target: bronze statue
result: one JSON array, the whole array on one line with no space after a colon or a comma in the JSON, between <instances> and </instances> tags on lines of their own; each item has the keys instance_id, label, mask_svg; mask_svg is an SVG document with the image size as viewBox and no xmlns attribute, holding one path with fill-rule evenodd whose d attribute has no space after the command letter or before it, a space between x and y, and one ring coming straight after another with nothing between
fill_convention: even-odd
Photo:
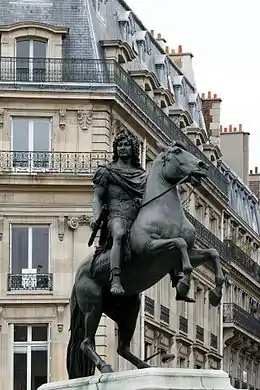
<instances>
[{"instance_id":1,"label":"bronze statue","mask_svg":"<svg viewBox=\"0 0 260 390\"><path fill-rule=\"evenodd\" d=\"M123 245L125 252L129 255L119 258L117 253L116 267L120 263L120 282L124 290L124 294L120 295L111 294L110 270L115 264L111 254L112 248L109 239L110 232L106 233L106 224L103 220L99 249L94 254L89 256L77 271L71 297L71 333L67 353L67 369L70 379L94 374L95 366L102 373L113 371L111 366L104 361L96 352L94 338L102 313L104 313L117 323L119 332L118 353L138 368L145 368L150 366L130 352L130 343L133 336L140 307L139 294L154 285L168 273L174 276L177 292L182 299L186 299L190 286L190 277L192 269L207 262L211 262L215 270L215 281L216 287L209 293L209 300L212 305L217 306L221 300L224 278L220 263L219 253L213 248L207 249L194 249L196 230L186 217L180 201L177 186L184 182L198 183L203 177L207 176L208 169L207 165L188 152L181 142L174 142L169 146L163 148L155 160L146 181L144 194L139 209L134 207L130 204L136 219L131 218L129 224L123 231L125 236L124 243L120 242L116 248ZM93 228L97 228L106 213L109 219L110 204L107 200L108 210L96 206L95 217L97 221ZM143 193L144 177L144 172L136 165L139 171L140 187L136 185L134 198L139 199ZM121 146L125 153L119 154L125 157L131 153L127 143ZM96 175L96 187L99 182ZM102 218L97 218L101 211ZM114 232L114 239L118 232Z\"/></svg>"},{"instance_id":2,"label":"bronze statue","mask_svg":"<svg viewBox=\"0 0 260 390\"><path fill-rule=\"evenodd\" d=\"M115 295L123 295L124 291L120 279L120 267L123 257L128 256L125 250L126 244L127 234L137 216L145 188L146 180L146 173L142 168L139 161L139 144L138 139L128 131L124 130L117 134L113 143L113 162L105 166L101 166L97 170L93 180L94 185L93 204L94 223L93 224L94 229L100 225L100 219L103 219L103 223L100 244L101 247L106 244L106 249L111 249L110 254L110 273L111 287L110 292ZM103 213L103 218L99 218L105 205L108 214ZM106 228L108 234L104 233Z\"/></svg>"}]
</instances>

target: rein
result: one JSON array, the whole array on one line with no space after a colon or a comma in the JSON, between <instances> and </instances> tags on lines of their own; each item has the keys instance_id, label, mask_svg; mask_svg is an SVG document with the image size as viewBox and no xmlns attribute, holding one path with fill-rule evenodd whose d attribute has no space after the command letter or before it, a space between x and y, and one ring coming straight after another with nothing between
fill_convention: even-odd
<instances>
[{"instance_id":1,"label":"rein","mask_svg":"<svg viewBox=\"0 0 260 390\"><path fill-rule=\"evenodd\" d=\"M144 203L140 206L140 209L154 201L158 199L164 195L169 192L178 185L179 185L186 181L190 176L191 175L187 175L169 188L160 194Z\"/></svg>"}]
</instances>

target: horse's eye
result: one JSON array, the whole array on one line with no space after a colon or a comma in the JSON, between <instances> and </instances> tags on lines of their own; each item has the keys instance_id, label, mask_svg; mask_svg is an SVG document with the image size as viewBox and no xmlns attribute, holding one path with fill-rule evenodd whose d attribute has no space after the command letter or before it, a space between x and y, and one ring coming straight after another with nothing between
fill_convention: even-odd
<instances>
[{"instance_id":1,"label":"horse's eye","mask_svg":"<svg viewBox=\"0 0 260 390\"><path fill-rule=\"evenodd\" d=\"M175 154L180 154L182 151L182 149L180 148L176 148L174 151Z\"/></svg>"}]
</instances>

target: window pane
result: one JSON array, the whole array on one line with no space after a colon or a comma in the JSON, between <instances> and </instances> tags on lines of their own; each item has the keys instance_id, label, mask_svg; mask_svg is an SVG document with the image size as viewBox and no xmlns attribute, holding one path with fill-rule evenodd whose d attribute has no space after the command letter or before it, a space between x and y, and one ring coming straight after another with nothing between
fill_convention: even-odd
<instances>
[{"instance_id":1,"label":"window pane","mask_svg":"<svg viewBox=\"0 0 260 390\"><path fill-rule=\"evenodd\" d=\"M38 41L34 40L33 43L33 56L34 58L45 59L46 57L46 46L47 46L46 42ZM44 63L43 61L42 63Z\"/></svg>"},{"instance_id":2,"label":"window pane","mask_svg":"<svg viewBox=\"0 0 260 390\"><path fill-rule=\"evenodd\" d=\"M28 267L28 229L27 227L15 226L13 224L12 229L12 260L11 269L13 274L20 274L22 273L22 269L27 269Z\"/></svg>"},{"instance_id":3,"label":"window pane","mask_svg":"<svg viewBox=\"0 0 260 390\"><path fill-rule=\"evenodd\" d=\"M39 325L36 325L32 326L32 341L47 341L48 339L48 328L47 324L43 324Z\"/></svg>"},{"instance_id":4,"label":"window pane","mask_svg":"<svg viewBox=\"0 0 260 390\"><path fill-rule=\"evenodd\" d=\"M38 226L32 228L32 268L38 269L38 273L48 273L49 248L49 227L47 226Z\"/></svg>"},{"instance_id":5,"label":"window pane","mask_svg":"<svg viewBox=\"0 0 260 390\"><path fill-rule=\"evenodd\" d=\"M14 353L14 362L13 383L13 390L26 390L27 388L27 355L24 353Z\"/></svg>"},{"instance_id":6,"label":"window pane","mask_svg":"<svg viewBox=\"0 0 260 390\"><path fill-rule=\"evenodd\" d=\"M14 153L13 154L13 166L16 167L24 168L28 167L29 161L29 156L28 152L29 148L29 123L28 119L18 118L13 118L12 122L12 126L13 130L12 133L12 137L13 145L12 145Z\"/></svg>"},{"instance_id":7,"label":"window pane","mask_svg":"<svg viewBox=\"0 0 260 390\"><path fill-rule=\"evenodd\" d=\"M28 40L18 40L20 41L16 41L16 57L23 58L29 58L30 45L30 41Z\"/></svg>"},{"instance_id":8,"label":"window pane","mask_svg":"<svg viewBox=\"0 0 260 390\"><path fill-rule=\"evenodd\" d=\"M31 390L37 390L40 385L47 383L47 351L32 351L31 356Z\"/></svg>"},{"instance_id":9,"label":"window pane","mask_svg":"<svg viewBox=\"0 0 260 390\"><path fill-rule=\"evenodd\" d=\"M12 121L13 127L13 131L12 135L13 139L13 150L16 151L28 151L29 143L29 120L25 118L13 118Z\"/></svg>"},{"instance_id":10,"label":"window pane","mask_svg":"<svg viewBox=\"0 0 260 390\"><path fill-rule=\"evenodd\" d=\"M27 326L25 325L14 325L14 342L23 342L27 341Z\"/></svg>"},{"instance_id":11,"label":"window pane","mask_svg":"<svg viewBox=\"0 0 260 390\"><path fill-rule=\"evenodd\" d=\"M50 120L46 118L47 119L41 118L43 119L34 119L33 121L34 125L33 142L33 150L36 151L49 151L50 139Z\"/></svg>"}]
</instances>

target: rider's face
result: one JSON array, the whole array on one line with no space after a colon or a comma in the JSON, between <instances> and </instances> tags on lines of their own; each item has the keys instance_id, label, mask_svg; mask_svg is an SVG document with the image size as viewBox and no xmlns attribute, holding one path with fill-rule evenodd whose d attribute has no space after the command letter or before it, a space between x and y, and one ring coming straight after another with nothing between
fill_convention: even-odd
<instances>
[{"instance_id":1,"label":"rider's face","mask_svg":"<svg viewBox=\"0 0 260 390\"><path fill-rule=\"evenodd\" d=\"M126 139L123 139L119 141L117 145L117 152L119 157L124 158L128 158L132 156L132 146L130 142Z\"/></svg>"}]
</instances>

